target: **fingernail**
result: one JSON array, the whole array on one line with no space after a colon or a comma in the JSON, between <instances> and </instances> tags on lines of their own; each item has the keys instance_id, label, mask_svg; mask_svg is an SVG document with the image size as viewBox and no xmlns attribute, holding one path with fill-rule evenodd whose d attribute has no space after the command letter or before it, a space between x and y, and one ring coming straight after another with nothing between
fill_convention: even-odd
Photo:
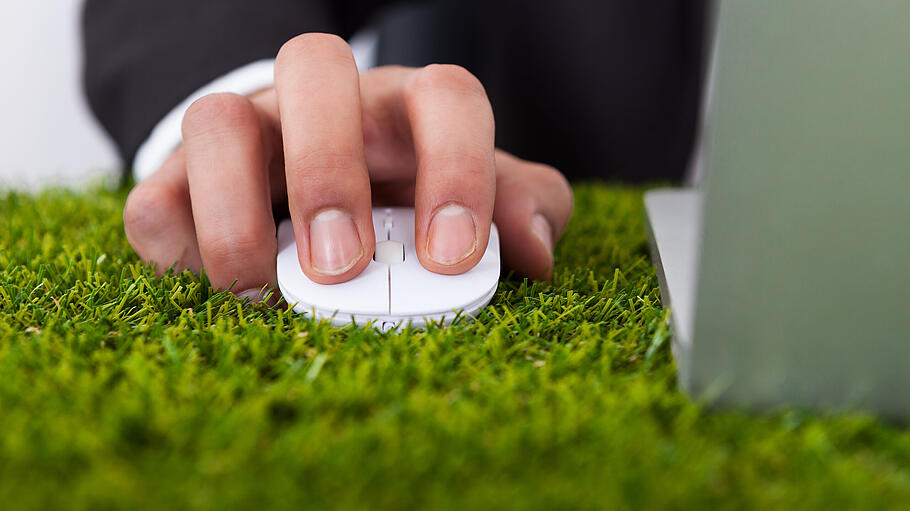
<instances>
[{"instance_id":1,"label":"fingernail","mask_svg":"<svg viewBox=\"0 0 910 511\"><path fill-rule=\"evenodd\" d=\"M325 275L335 275L343 273L355 265L363 254L363 247L353 220L349 214L339 209L326 209L317 214L310 223L310 256L312 268Z\"/></svg>"},{"instance_id":2,"label":"fingernail","mask_svg":"<svg viewBox=\"0 0 910 511\"><path fill-rule=\"evenodd\" d=\"M248 298L253 303L258 303L262 301L264 297L262 296L263 290L259 288L253 288L240 292L236 293L237 298L241 300Z\"/></svg>"},{"instance_id":3,"label":"fingernail","mask_svg":"<svg viewBox=\"0 0 910 511\"><path fill-rule=\"evenodd\" d=\"M535 214L530 221L530 230L534 236L538 238L548 251L552 251L553 249L552 231L549 223L543 215L539 214Z\"/></svg>"},{"instance_id":4,"label":"fingernail","mask_svg":"<svg viewBox=\"0 0 910 511\"><path fill-rule=\"evenodd\" d=\"M470 256L476 248L476 229L473 216L468 209L458 203L450 203L437 210L431 220L428 232L428 253L430 258L441 264L452 265Z\"/></svg>"}]
</instances>

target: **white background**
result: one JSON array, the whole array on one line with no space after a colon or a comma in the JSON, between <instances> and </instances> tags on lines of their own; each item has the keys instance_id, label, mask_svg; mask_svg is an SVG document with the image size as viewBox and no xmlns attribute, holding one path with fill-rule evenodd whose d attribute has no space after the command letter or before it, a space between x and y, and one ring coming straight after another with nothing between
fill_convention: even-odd
<instances>
[{"instance_id":1,"label":"white background","mask_svg":"<svg viewBox=\"0 0 910 511\"><path fill-rule=\"evenodd\" d=\"M120 165L112 144L92 116L83 95L81 83L81 47L79 23L81 0L3 0L0 18L0 141L0 187L34 188L50 184L79 186L102 174L114 174Z\"/></svg>"}]
</instances>

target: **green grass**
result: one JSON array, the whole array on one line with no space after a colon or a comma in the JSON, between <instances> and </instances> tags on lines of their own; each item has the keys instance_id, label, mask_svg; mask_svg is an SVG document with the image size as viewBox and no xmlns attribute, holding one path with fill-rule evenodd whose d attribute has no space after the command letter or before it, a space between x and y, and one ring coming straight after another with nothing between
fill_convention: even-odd
<instances>
[{"instance_id":1,"label":"green grass","mask_svg":"<svg viewBox=\"0 0 910 511\"><path fill-rule=\"evenodd\" d=\"M865 416L782 411L766 415L706 411L677 391L666 320L646 245L640 190L590 184L577 186L577 212L557 250L557 273L550 284L504 280L490 307L475 323L394 334L316 323L282 309L240 303L231 295L214 292L203 277L185 273L158 278L133 253L123 235L121 215L125 192L96 189L83 193L50 190L36 195L0 192L0 502L3 509L189 508L441 509L882 508L910 507L910 433Z\"/></svg>"}]
</instances>

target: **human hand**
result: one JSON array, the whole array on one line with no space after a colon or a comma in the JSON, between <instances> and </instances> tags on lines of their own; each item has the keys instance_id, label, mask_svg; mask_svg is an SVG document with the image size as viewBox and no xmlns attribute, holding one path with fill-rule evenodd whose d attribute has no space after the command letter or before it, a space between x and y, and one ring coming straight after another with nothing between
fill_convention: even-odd
<instances>
[{"instance_id":1,"label":"human hand","mask_svg":"<svg viewBox=\"0 0 910 511\"><path fill-rule=\"evenodd\" d=\"M155 173L132 189L124 210L125 232L130 243L145 261L157 263L160 272L173 265L197 271L204 266L213 286L256 298L263 287L276 287L276 231L273 211L287 211L294 225L301 269L314 282L329 284L351 280L369 264L375 244L371 205L407 205L415 207L417 253L423 267L441 274L461 274L476 265L484 254L492 220L499 226L503 264L520 275L544 280L552 275L552 249L572 214L572 191L561 173L545 165L525 161L495 148L493 112L481 83L465 69L447 64L415 68L386 66L358 75L350 48L340 37L323 34L303 34L284 44L275 61L275 86L248 96L216 94L200 98L186 111L183 122L183 143Z\"/></svg>"}]
</instances>

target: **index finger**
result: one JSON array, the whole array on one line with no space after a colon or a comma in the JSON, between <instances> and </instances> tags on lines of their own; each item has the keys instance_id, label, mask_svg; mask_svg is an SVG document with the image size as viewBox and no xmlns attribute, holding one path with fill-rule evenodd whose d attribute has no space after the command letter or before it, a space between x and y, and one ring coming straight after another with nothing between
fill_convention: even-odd
<instances>
[{"instance_id":1,"label":"index finger","mask_svg":"<svg viewBox=\"0 0 910 511\"><path fill-rule=\"evenodd\" d=\"M275 85L283 140L289 209L296 236L301 269L313 281L325 284L343 282L357 275L368 265L374 249L375 237L372 220L369 178L364 155L359 84L359 77L349 45L337 36L311 33L298 36L284 45L278 55L275 68Z\"/></svg>"}]
</instances>

